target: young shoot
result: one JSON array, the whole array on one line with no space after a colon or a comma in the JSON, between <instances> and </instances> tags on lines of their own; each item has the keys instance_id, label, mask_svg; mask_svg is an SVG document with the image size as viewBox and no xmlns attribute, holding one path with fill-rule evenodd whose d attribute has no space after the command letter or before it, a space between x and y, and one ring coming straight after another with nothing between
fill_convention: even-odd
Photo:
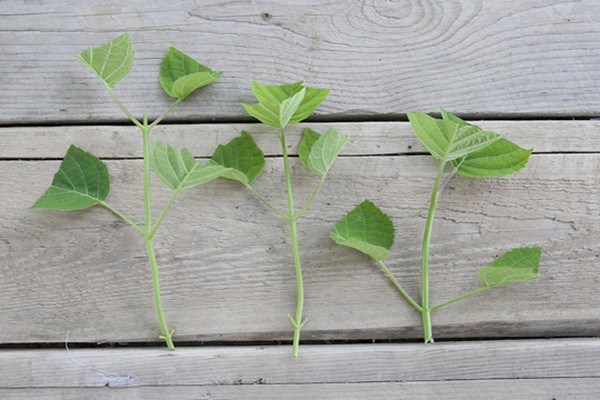
<instances>
[{"instance_id":1,"label":"young shoot","mask_svg":"<svg viewBox=\"0 0 600 400\"><path fill-rule=\"evenodd\" d=\"M320 179L312 195L305 205L298 210L293 197L291 173L285 130L288 125L296 124L310 116L327 97L329 90L307 87L301 82L276 86L268 86L252 81L252 89L258 103L242 105L247 113L264 124L276 130L281 144L287 201L287 210L281 211L267 202L248 182L241 181L257 198L277 216L288 222L297 284L297 304L295 314L288 316L294 330L292 354L296 359L299 349L300 333L307 320L303 315L304 297L304 287L297 230L297 222L310 207L317 196L333 163L349 138L329 128L322 134L308 128L304 129L298 153L300 161L304 166L316 174ZM255 148L256 144L248 134L243 133L238 148L228 149L229 144L218 150L211 160L226 167L234 167L240 164L237 155L239 148ZM252 159L258 161L258 157Z\"/></svg>"},{"instance_id":2,"label":"young shoot","mask_svg":"<svg viewBox=\"0 0 600 400\"><path fill-rule=\"evenodd\" d=\"M438 199L446 183L456 174L472 178L481 178L507 175L518 171L525 166L532 151L524 149L493 132L487 131L466 122L442 109L442 119L436 119L422 113L408 113L409 118L413 131L432 156L439 161L437 176L433 186L422 246L421 283L421 301L417 302L403 288L384 263L394 242L394 228L391 219L369 200L365 200L342 219L330 232L331 238L338 244L359 250L374 259L401 294L417 312L421 314L425 343L433 342L431 314L434 311L471 296L505 284L537 279L541 248L537 247L526 247L513 249L496 258L489 266L479 268L478 272L482 287L458 297L433 306L430 304L429 285L429 255L433 223ZM448 166L452 167L442 182Z\"/></svg>"},{"instance_id":3,"label":"young shoot","mask_svg":"<svg viewBox=\"0 0 600 400\"><path fill-rule=\"evenodd\" d=\"M169 328L164 315L161 300L158 268L153 245L153 237L178 193L227 174L229 169L216 165L198 163L187 149L178 150L158 141L150 143L150 132L188 96L198 89L217 81L222 74L202 65L175 48L170 48L163 60L160 68L159 79L164 91L175 100L165 112L149 124L146 113L141 119L135 118L119 100L113 91L114 86L127 75L133 64L133 53L128 33L124 34L97 48L89 47L76 58L98 76L119 108L140 131L143 154L143 176L144 224L139 225L119 210L105 201L109 193L110 179L106 165L97 157L73 145L69 148L50 186L31 208L63 211L84 209L96 205L101 205L131 225L144 240L152 275L154 301L161 332L160 339L164 340L169 349L174 350L173 338L174 330ZM157 218L153 220L151 210L150 169L174 192Z\"/></svg>"}]
</instances>

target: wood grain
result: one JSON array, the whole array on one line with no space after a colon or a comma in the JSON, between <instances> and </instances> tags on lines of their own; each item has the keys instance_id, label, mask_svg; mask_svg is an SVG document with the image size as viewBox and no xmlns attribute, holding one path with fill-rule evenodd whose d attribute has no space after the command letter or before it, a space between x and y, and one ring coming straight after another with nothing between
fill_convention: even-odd
<instances>
[{"instance_id":1,"label":"wood grain","mask_svg":"<svg viewBox=\"0 0 600 400\"><path fill-rule=\"evenodd\" d=\"M60 388L38 389L0 389L0 396L6 400L27 400L31 399L50 400L119 400L125 398L129 400L160 400L167 399L190 400L278 400L282 399L293 400L311 399L316 400L429 400L433 399L456 400L481 400L483 392L487 400L544 400L555 399L584 400L596 400L600 391L600 380L596 378L568 378L566 379L516 379L461 381L446 381L342 384L265 385L203 386L174 386L129 388L116 390L112 388Z\"/></svg>"},{"instance_id":2,"label":"wood grain","mask_svg":"<svg viewBox=\"0 0 600 400\"><path fill-rule=\"evenodd\" d=\"M141 136L137 128L127 126L94 125L90 126L30 127L0 128L0 159L29 159L62 158L70 144L75 144L92 152L101 158L141 158ZM534 121L473 121L483 128L497 132L526 148L534 148L535 153L566 152L600 152L600 121L559 121L538 120ZM360 123L306 123L288 128L287 134L291 154L296 154L301 132L306 126L321 132L328 128L333 128L351 138L341 154L346 156L369 155L421 154L426 151L412 131L408 122L364 122ZM252 134L260 148L268 155L281 155L281 149L273 129L257 124L191 124L187 125L161 125L152 131L153 138L160 139L176 147L187 147L198 157L210 157L216 146L227 142L244 130Z\"/></svg>"},{"instance_id":3,"label":"wood grain","mask_svg":"<svg viewBox=\"0 0 600 400\"><path fill-rule=\"evenodd\" d=\"M0 31L1 71L0 124L32 124L44 122L125 121L95 76L72 58L90 45L98 46L125 31L131 33L136 60L129 77L117 85L117 93L134 114L159 115L171 102L159 86L157 76L160 62L169 44L177 47L210 66L226 73L218 83L189 99L173 116L173 120L202 121L247 119L238 103L251 101L250 79L276 83L304 80L310 85L334 89L316 118L341 119L373 119L402 116L406 110L434 111L440 103L449 110L473 116L598 116L600 83L600 29L600 3L593 0L512 0L500 2L473 0L442 2L410 0L387 2L376 0L342 2L331 0L291 0L241 2L233 0L146 2L141 0L92 2L3 0Z\"/></svg>"},{"instance_id":4,"label":"wood grain","mask_svg":"<svg viewBox=\"0 0 600 400\"><path fill-rule=\"evenodd\" d=\"M454 179L442 196L433 235L431 277L433 305L479 287L475 269L492 261L494 257L513 247L536 245L544 247L540 280L504 287L454 305L434 314L434 334L438 339L451 338L599 335L600 319L597 296L600 243L599 224L600 190L597 184L600 156L593 154L534 155L526 169L512 176L487 180ZM73 342L122 342L155 340L158 334L153 307L149 273L142 241L134 231L103 209L65 213L27 209L49 183L59 161L3 161L0 170L5 182L0 197L0 250L3 254L0 287L0 343L63 342L67 333ZM181 194L155 238L167 319L177 328L176 340L290 340L288 314L295 306L295 285L285 222L270 214L238 184L223 180ZM305 272L307 326L304 331L304 340L383 339L415 339L421 336L420 321L374 264L357 252L334 245L326 235L330 227L355 205L368 196L390 214L396 224L397 238L389 266L411 295L418 296L420 275L420 244L430 189L435 173L435 161L427 156L341 157L313 208L300 222L301 250ZM141 220L141 160L117 160L108 162L113 190L108 201L137 220ZM269 158L265 173L255 185L277 207L284 207L280 158ZM317 181L294 160L295 194L299 205L308 198ZM165 202L170 192L158 185L154 187L155 212Z\"/></svg>"},{"instance_id":5,"label":"wood grain","mask_svg":"<svg viewBox=\"0 0 600 400\"><path fill-rule=\"evenodd\" d=\"M299 359L293 359L286 346L248 347L205 347L181 348L173 352L160 348L78 349L67 353L64 349L6 350L0 353L1 389L47 388L99 388L107 386L115 388L140 387L197 386L338 384L446 381L476 381L487 380L591 378L600 379L600 341L596 339L559 339L549 340L499 341L442 343L434 344L305 345Z\"/></svg>"}]
</instances>

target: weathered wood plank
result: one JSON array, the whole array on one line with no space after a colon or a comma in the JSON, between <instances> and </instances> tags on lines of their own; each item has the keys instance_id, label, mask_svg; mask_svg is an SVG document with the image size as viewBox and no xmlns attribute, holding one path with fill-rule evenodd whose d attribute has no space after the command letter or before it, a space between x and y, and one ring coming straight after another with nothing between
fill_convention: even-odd
<instances>
[{"instance_id":1,"label":"weathered wood plank","mask_svg":"<svg viewBox=\"0 0 600 400\"><path fill-rule=\"evenodd\" d=\"M0 129L0 159L62 158L71 143L90 150L99 157L118 158L141 158L141 137L136 126L97 126L23 127ZM536 152L600 152L600 121L482 121L476 123L484 128L498 132L526 148L533 147ZM302 129L307 126L320 132L331 127L351 137L343 152L344 155L416 154L426 151L415 136L407 122L365 122L361 123L308 123L288 128L288 133L291 153L295 153ZM198 124L194 125L162 125L153 130L153 137L161 139L176 147L187 147L198 157L210 156L218 144L225 143L244 130L249 131L267 155L281 155L281 149L272 129L258 124Z\"/></svg>"},{"instance_id":2,"label":"weathered wood plank","mask_svg":"<svg viewBox=\"0 0 600 400\"><path fill-rule=\"evenodd\" d=\"M600 156L592 155L536 155L521 173L504 178L474 181L457 177L447 188L439 206L432 247L432 303L438 303L478 287L475 267L489 263L494 256L513 247L535 245L544 246L540 280L501 288L444 309L434 315L434 335L438 338L585 335L600 334L600 313L597 296L600 243L599 223L600 189L597 184ZM0 342L62 342L68 332L73 342L154 340L158 334L153 307L150 279L142 241L135 232L102 209L68 213L36 211L27 209L49 183L59 161L1 161L0 174L4 179L0 200L0 250L3 254L0 287ZM167 319L177 328L177 340L286 340L291 337L287 316L295 304L295 287L285 222L266 212L252 196L232 181L216 182L183 193L167 217L156 238ZM420 242L435 166L430 156L388 157L347 157L339 159L313 209L300 223L301 248L305 273L306 312L309 318L303 339L338 339L417 338L421 336L420 320L376 267L359 253L332 244L326 232L344 213L368 196L393 217L397 227L396 245L389 265L410 294L419 295ZM137 220L141 219L141 160L108 161L113 183L109 201ZM272 158L256 186L277 206L284 207L280 159ZM295 191L299 204L310 195L317 180L294 161ZM169 192L158 185L154 190L155 210L166 201Z\"/></svg>"},{"instance_id":3,"label":"weathered wood plank","mask_svg":"<svg viewBox=\"0 0 600 400\"><path fill-rule=\"evenodd\" d=\"M137 387L250 385L365 383L402 382L506 380L523 379L600 378L600 339L558 339L554 340L538 340L437 343L433 345L416 344L306 345L298 359L291 358L288 346L246 347L183 347L173 352L160 348L84 349L72 350L68 354L64 349L6 350L0 353L0 387L4 389L45 388Z\"/></svg>"},{"instance_id":4,"label":"weathered wood plank","mask_svg":"<svg viewBox=\"0 0 600 400\"><path fill-rule=\"evenodd\" d=\"M122 389L104 388L60 388L38 389L0 389L0 396L6 400L38 399L43 400L114 400L126 398L130 400L162 400L167 399L190 400L278 400L282 399L291 400L321 399L334 400L429 400L433 399L456 400L481 400L483 393L488 400L547 400L551 399L588 400L597 400L600 389L600 378L568 378L566 379L538 379L455 381L405 382L383 383L276 385L194 386L152 387L143 387Z\"/></svg>"},{"instance_id":5,"label":"weathered wood plank","mask_svg":"<svg viewBox=\"0 0 600 400\"><path fill-rule=\"evenodd\" d=\"M500 2L464 0L436 3L408 0L399 2L290 0L241 2L232 0L186 1L127 1L80 2L75 0L28 2L9 0L2 2L0 40L2 55L0 123L33 123L45 121L121 121L125 120L94 76L72 59L88 45L99 45L125 31L131 32L137 61L129 77L116 90L134 114L159 115L170 102L157 83L158 66L168 46L173 45L226 74L220 82L191 99L174 114L174 120L210 121L246 117L238 103L251 100L249 81L253 79L275 83L304 79L310 85L334 88L332 94L319 113L330 118L374 118L399 115L410 109L433 111L439 103L462 114L514 116L519 115L597 115L600 84L600 51L597 44L600 40L600 5L597 1L525 0Z\"/></svg>"}]
</instances>

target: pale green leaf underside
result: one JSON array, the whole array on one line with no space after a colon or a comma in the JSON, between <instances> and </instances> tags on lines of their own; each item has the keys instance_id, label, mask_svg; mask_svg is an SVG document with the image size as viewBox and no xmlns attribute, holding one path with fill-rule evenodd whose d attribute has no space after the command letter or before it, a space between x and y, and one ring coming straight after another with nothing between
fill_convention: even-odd
<instances>
[{"instance_id":1,"label":"pale green leaf underside","mask_svg":"<svg viewBox=\"0 0 600 400\"><path fill-rule=\"evenodd\" d=\"M481 268L478 271L480 280L485 287L494 287L512 283L535 279L539 276L538 270L541 254L541 248L536 247L532 248L517 248L505 253L496 259L490 266Z\"/></svg>"},{"instance_id":2,"label":"pale green leaf underside","mask_svg":"<svg viewBox=\"0 0 600 400\"><path fill-rule=\"evenodd\" d=\"M253 80L252 85L252 90L259 103L249 104L241 104L247 113L265 124L275 128L282 129L289 124L295 124L309 117L327 97L329 90L316 88L304 87L302 82L274 86L264 85Z\"/></svg>"},{"instance_id":3,"label":"pale green leaf underside","mask_svg":"<svg viewBox=\"0 0 600 400\"><path fill-rule=\"evenodd\" d=\"M127 75L133 64L133 52L128 34L126 33L97 48L89 47L77 56L76 58L98 75L108 87L113 88L122 79Z\"/></svg>"},{"instance_id":4,"label":"pale green leaf underside","mask_svg":"<svg viewBox=\"0 0 600 400\"><path fill-rule=\"evenodd\" d=\"M203 184L220 177L227 173L227 169L219 165L206 164L202 164L196 161L192 154L186 149L177 149L161 141L156 141L153 145L151 156L151 165L153 170L163 183L175 191L179 191L187 189L197 185Z\"/></svg>"},{"instance_id":5,"label":"pale green leaf underside","mask_svg":"<svg viewBox=\"0 0 600 400\"><path fill-rule=\"evenodd\" d=\"M51 185L46 191L34 204L31 208L38 209L75 210L88 208L101 202L107 197L110 187L110 178L105 164L99 159L93 155L71 144L58 170L54 177Z\"/></svg>"},{"instance_id":6,"label":"pale green leaf underside","mask_svg":"<svg viewBox=\"0 0 600 400\"><path fill-rule=\"evenodd\" d=\"M167 52L161 64L159 78L162 87L168 95L179 99L183 99L198 89L214 82L220 78L223 72L216 72L193 59L175 48L171 47Z\"/></svg>"},{"instance_id":7,"label":"pale green leaf underside","mask_svg":"<svg viewBox=\"0 0 600 400\"><path fill-rule=\"evenodd\" d=\"M261 174L264 169L265 163L263 152L256 144L253 138L246 131L242 131L241 135L235 138L226 144L218 146L213 155L209 164L213 163L228 168L228 172L224 173L223 177L241 182L242 184L247 185L253 181Z\"/></svg>"},{"instance_id":8,"label":"pale green leaf underside","mask_svg":"<svg viewBox=\"0 0 600 400\"><path fill-rule=\"evenodd\" d=\"M498 135L499 139L485 147L471 152L463 157L452 161L453 167L458 168L457 172L462 175L473 178L480 178L500 176L511 174L519 171L526 165L533 149L524 149L512 142ZM456 123L462 126L479 128L442 109L440 108L441 114L444 120Z\"/></svg>"},{"instance_id":9,"label":"pale green leaf underside","mask_svg":"<svg viewBox=\"0 0 600 400\"><path fill-rule=\"evenodd\" d=\"M394 241L394 228L391 219L369 200L365 200L344 217L330 232L330 237L338 244L356 249L368 255L377 261L381 261L390 255L390 250Z\"/></svg>"},{"instance_id":10,"label":"pale green leaf underside","mask_svg":"<svg viewBox=\"0 0 600 400\"><path fill-rule=\"evenodd\" d=\"M308 168L320 176L325 176L333 164L339 154L347 142L348 137L339 133L333 129L329 129L322 135L308 128L303 131L303 136L299 150L299 157L302 163Z\"/></svg>"}]
</instances>

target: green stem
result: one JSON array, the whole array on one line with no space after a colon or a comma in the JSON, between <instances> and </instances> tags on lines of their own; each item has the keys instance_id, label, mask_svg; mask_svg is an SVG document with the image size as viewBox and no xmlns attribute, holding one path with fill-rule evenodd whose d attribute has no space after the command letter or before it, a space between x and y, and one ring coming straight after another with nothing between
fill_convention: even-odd
<instances>
[{"instance_id":1,"label":"green stem","mask_svg":"<svg viewBox=\"0 0 600 400\"><path fill-rule=\"evenodd\" d=\"M286 143L283 128L279 133L279 138L281 143L284 163L284 171L288 204L290 235L296 275L297 291L297 305L295 319L290 317L294 330L292 357L297 358L299 349L300 331L306 321L302 321L303 315L303 304L304 300L302 271L298 245L296 221L294 204L292 192L290 170Z\"/></svg>"},{"instance_id":2,"label":"green stem","mask_svg":"<svg viewBox=\"0 0 600 400\"><path fill-rule=\"evenodd\" d=\"M246 184L248 185L245 185L250 191L258 200L272 211L278 216L282 218L282 219L289 220L288 216L281 212L265 200L250 184Z\"/></svg>"},{"instance_id":3,"label":"green stem","mask_svg":"<svg viewBox=\"0 0 600 400\"><path fill-rule=\"evenodd\" d=\"M383 261L378 261L378 263L383 270L385 274L391 281L394 285L405 298L417 311L422 312L423 308L404 290L400 284L392 274L386 266Z\"/></svg>"},{"instance_id":4,"label":"green stem","mask_svg":"<svg viewBox=\"0 0 600 400\"><path fill-rule=\"evenodd\" d=\"M446 306L467 298L490 289L489 287L483 287L466 294L445 302L430 308L431 311L433 311Z\"/></svg>"},{"instance_id":5,"label":"green stem","mask_svg":"<svg viewBox=\"0 0 600 400\"><path fill-rule=\"evenodd\" d=\"M421 289L422 299L421 303L422 311L422 319L424 334L424 339L425 343L432 343L433 341L431 321L431 310L429 306L429 254L432 229L437 202L440 194L438 190L441 178L443 174L446 163L445 161L440 163L436 180L432 191L430 205L428 213L426 225L423 242L422 255L422 291Z\"/></svg>"},{"instance_id":6,"label":"green stem","mask_svg":"<svg viewBox=\"0 0 600 400\"><path fill-rule=\"evenodd\" d=\"M305 206L295 215L295 219L298 220L310 207L316 198L322 187L326 177L326 174L322 176L320 181L318 185L313 194Z\"/></svg>"},{"instance_id":7,"label":"green stem","mask_svg":"<svg viewBox=\"0 0 600 400\"><path fill-rule=\"evenodd\" d=\"M116 96L111 88L107 86L109 94L117 105L126 116L139 128L143 130L144 129L144 125L143 125L134 117L132 115L120 101Z\"/></svg>"},{"instance_id":8,"label":"green stem","mask_svg":"<svg viewBox=\"0 0 600 400\"><path fill-rule=\"evenodd\" d=\"M168 201L163 210L159 216L156 222L149 233L149 238L151 239L154 235L171 206L179 192L175 190Z\"/></svg>"},{"instance_id":9,"label":"green stem","mask_svg":"<svg viewBox=\"0 0 600 400\"><path fill-rule=\"evenodd\" d=\"M161 115L148 126L149 130L153 128L157 125L165 118L181 103L183 99L178 99Z\"/></svg>"},{"instance_id":10,"label":"green stem","mask_svg":"<svg viewBox=\"0 0 600 400\"><path fill-rule=\"evenodd\" d=\"M117 209L113 207L107 203L103 201L100 201L99 205L101 205L122 219L127 223L131 225L141 236L146 237L146 232L141 229L137 224L123 213Z\"/></svg>"},{"instance_id":11,"label":"green stem","mask_svg":"<svg viewBox=\"0 0 600 400\"><path fill-rule=\"evenodd\" d=\"M160 287L158 270L158 266L156 260L151 236L152 230L152 226L150 200L150 171L149 148L149 138L150 128L148 124L147 115L144 115L142 128L144 173L144 210L146 237L146 247L151 269L152 275L154 297L156 310L162 333L160 338L164 340L170 350L174 350L174 346L172 340L173 331L169 331L168 327L163 314L162 306L160 296Z\"/></svg>"}]
</instances>

